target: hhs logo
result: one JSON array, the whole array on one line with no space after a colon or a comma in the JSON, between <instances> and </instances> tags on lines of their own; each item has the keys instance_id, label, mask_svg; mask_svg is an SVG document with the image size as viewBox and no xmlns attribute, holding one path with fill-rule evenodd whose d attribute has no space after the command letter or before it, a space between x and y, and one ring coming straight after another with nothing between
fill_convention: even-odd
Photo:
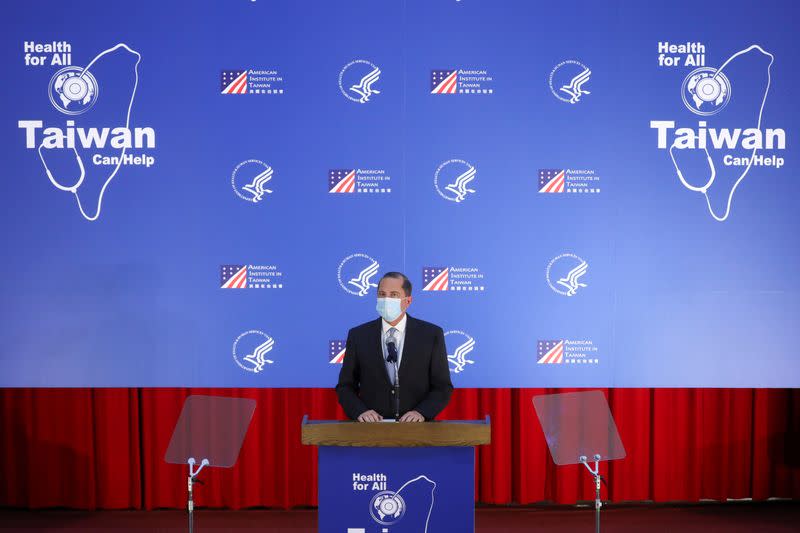
<instances>
[{"instance_id":1,"label":"hhs logo","mask_svg":"<svg viewBox=\"0 0 800 533\"><path fill-rule=\"evenodd\" d=\"M472 188L471 183L475 180L477 172L475 167L466 161L459 159L452 159L443 163L437 168L434 178L434 185L437 192L442 198L456 203L460 203L466 199L469 194L473 194L477 191Z\"/></svg>"},{"instance_id":2,"label":"hhs logo","mask_svg":"<svg viewBox=\"0 0 800 533\"><path fill-rule=\"evenodd\" d=\"M474 360L468 358L469 354L475 349L475 339L463 331L457 330L451 330L444 333L445 343L448 347L447 352L447 356L451 371L457 374L462 372L467 365L475 364ZM449 348L454 346L453 351Z\"/></svg>"},{"instance_id":3,"label":"hhs logo","mask_svg":"<svg viewBox=\"0 0 800 533\"><path fill-rule=\"evenodd\" d=\"M380 94L380 91L373 86L379 81L381 70L373 63L366 60L359 59L351 62L344 66L339 75L339 87L342 94L351 101L363 104L369 102L374 95Z\"/></svg>"},{"instance_id":4,"label":"hhs logo","mask_svg":"<svg viewBox=\"0 0 800 533\"><path fill-rule=\"evenodd\" d=\"M549 84L552 94L561 101L572 104L579 103L584 95L592 94L587 90L583 86L589 82L591 75L591 70L580 62L575 60L566 60L555 66L551 72L549 79Z\"/></svg>"},{"instance_id":5,"label":"hhs logo","mask_svg":"<svg viewBox=\"0 0 800 533\"><path fill-rule=\"evenodd\" d=\"M255 203L259 203L264 199L265 195L273 192L269 185L274 173L273 168L262 161L255 159L249 159L238 164L233 171L231 175L231 184L236 195L240 198L248 202Z\"/></svg>"},{"instance_id":6,"label":"hhs logo","mask_svg":"<svg viewBox=\"0 0 800 533\"><path fill-rule=\"evenodd\" d=\"M345 356L346 340L329 340L329 352L328 356L330 364L342 364Z\"/></svg>"},{"instance_id":7,"label":"hhs logo","mask_svg":"<svg viewBox=\"0 0 800 533\"><path fill-rule=\"evenodd\" d=\"M546 270L546 279L548 284L553 291L564 296L572 297L581 289L587 287L587 284L582 281L583 276L588 272L588 263L577 255L570 253L566 253L553 258L549 263Z\"/></svg>"},{"instance_id":8,"label":"hhs logo","mask_svg":"<svg viewBox=\"0 0 800 533\"><path fill-rule=\"evenodd\" d=\"M355 296L363 297L367 295L373 287L377 288L377 284L373 279L378 272L380 266L378 262L367 254L361 253L356 253L346 257L339 265L337 272L337 276L340 287L346 292Z\"/></svg>"},{"instance_id":9,"label":"hhs logo","mask_svg":"<svg viewBox=\"0 0 800 533\"><path fill-rule=\"evenodd\" d=\"M239 367L246 371L254 373L259 373L263 371L266 365L275 363L272 359L265 357L273 350L275 343L274 339L262 331L256 330L249 330L238 336L233 345L233 356L234 360Z\"/></svg>"}]
</instances>

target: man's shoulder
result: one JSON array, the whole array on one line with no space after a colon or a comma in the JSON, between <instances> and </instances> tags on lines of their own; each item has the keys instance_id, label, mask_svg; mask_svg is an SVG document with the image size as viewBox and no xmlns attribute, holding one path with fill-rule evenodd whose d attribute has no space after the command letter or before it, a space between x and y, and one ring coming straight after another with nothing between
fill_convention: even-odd
<instances>
[{"instance_id":1,"label":"man's shoulder","mask_svg":"<svg viewBox=\"0 0 800 533\"><path fill-rule=\"evenodd\" d=\"M379 319L374 319L352 327L349 331L350 334L359 335L367 333L373 331L377 327L377 323Z\"/></svg>"},{"instance_id":2,"label":"man's shoulder","mask_svg":"<svg viewBox=\"0 0 800 533\"><path fill-rule=\"evenodd\" d=\"M427 333L433 334L437 334L443 332L443 329L439 326L430 322L413 317L408 316L409 323L413 323L413 327L418 330Z\"/></svg>"}]
</instances>

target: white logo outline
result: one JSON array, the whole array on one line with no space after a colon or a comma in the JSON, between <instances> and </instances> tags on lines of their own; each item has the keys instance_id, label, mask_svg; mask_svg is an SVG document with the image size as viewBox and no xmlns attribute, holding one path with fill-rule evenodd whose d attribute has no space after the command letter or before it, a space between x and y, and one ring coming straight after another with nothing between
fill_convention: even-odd
<instances>
[{"instance_id":1,"label":"white logo outline","mask_svg":"<svg viewBox=\"0 0 800 533\"><path fill-rule=\"evenodd\" d=\"M475 194L477 191L466 186L477 178L477 170L475 166L462 159L451 159L440 164L435 173L434 178L434 186L438 194L446 200L457 203L461 203L466 199L468 194ZM439 184L439 177L442 170L450 164L463 164L468 168L456 177L453 183L447 184L443 189L453 195L445 194Z\"/></svg>"},{"instance_id":2,"label":"white logo outline","mask_svg":"<svg viewBox=\"0 0 800 533\"><path fill-rule=\"evenodd\" d=\"M337 277L340 287L346 292L352 295L360 297L366 296L372 287L377 287L377 283L370 281L378 272L380 266L379 262L370 256L364 253L354 253L344 258L340 263L337 270ZM342 271L345 265L350 261L357 258L361 258L369 261L369 265L360 271L357 277L349 279L346 284L342 277ZM357 291L350 288L348 285L356 287Z\"/></svg>"},{"instance_id":3,"label":"white logo outline","mask_svg":"<svg viewBox=\"0 0 800 533\"><path fill-rule=\"evenodd\" d=\"M369 61L361 59L356 59L344 66L340 72L339 77L339 87L342 94L348 99L354 102L364 104L369 102L372 94L380 94L381 91L372 87L380 79L381 69L373 63ZM373 69L361 78L358 84L350 86L346 91L343 79L346 71L356 64L365 64ZM358 95L357 99L347 91L352 91Z\"/></svg>"},{"instance_id":4,"label":"white logo outline","mask_svg":"<svg viewBox=\"0 0 800 533\"><path fill-rule=\"evenodd\" d=\"M273 167L258 159L248 159L238 164L234 169L231 175L231 183L234 191L239 198L252 203L258 203L263 199L265 194L272 194L272 189L266 189L265 186L273 177L274 171ZM242 190L247 192L253 196L249 197L240 192L236 182L236 177L240 169L247 164L257 164L263 166L264 170L256 175L250 182L241 187Z\"/></svg>"},{"instance_id":5,"label":"white logo outline","mask_svg":"<svg viewBox=\"0 0 800 533\"><path fill-rule=\"evenodd\" d=\"M588 270L588 262L575 254L571 253L563 253L552 259L548 264L546 270L546 280L550 288L559 295L570 297L575 296L580 288L586 288L588 284L580 282L580 278L586 274ZM551 278L551 272L554 265L559 261L566 258L570 258L578 262L578 265L572 268L564 277L560 278L556 281L557 285L561 285L564 289L558 287L553 282Z\"/></svg>"},{"instance_id":6,"label":"white logo outline","mask_svg":"<svg viewBox=\"0 0 800 533\"><path fill-rule=\"evenodd\" d=\"M263 371L266 365L270 364L274 364L274 360L268 359L264 356L273 350L275 342L274 338L259 330L248 330L237 337L233 344L232 352L234 360L238 366L244 370L257 374ZM250 353L243 356L240 361L237 351L237 347L240 341L248 335L259 335L267 340L261 343ZM252 367L246 366L242 361L250 363Z\"/></svg>"}]
</instances>

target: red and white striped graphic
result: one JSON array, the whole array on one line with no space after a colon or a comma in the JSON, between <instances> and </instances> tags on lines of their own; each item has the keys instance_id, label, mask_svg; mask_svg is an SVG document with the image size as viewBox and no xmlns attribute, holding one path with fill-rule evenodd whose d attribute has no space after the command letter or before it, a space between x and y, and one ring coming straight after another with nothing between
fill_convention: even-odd
<instances>
[{"instance_id":1,"label":"red and white striped graphic","mask_svg":"<svg viewBox=\"0 0 800 533\"><path fill-rule=\"evenodd\" d=\"M247 288L247 266L245 265L240 269L229 279L223 284L221 288L227 289L231 288L235 288L242 289Z\"/></svg>"},{"instance_id":2,"label":"red and white striped graphic","mask_svg":"<svg viewBox=\"0 0 800 533\"><path fill-rule=\"evenodd\" d=\"M329 191L331 193L353 193L355 189L356 174L355 170L351 170L346 176Z\"/></svg>"},{"instance_id":3,"label":"red and white striped graphic","mask_svg":"<svg viewBox=\"0 0 800 533\"><path fill-rule=\"evenodd\" d=\"M445 268L442 272L435 276L423 289L423 291L444 291L448 290L449 272L449 268Z\"/></svg>"},{"instance_id":4,"label":"red and white striped graphic","mask_svg":"<svg viewBox=\"0 0 800 533\"><path fill-rule=\"evenodd\" d=\"M330 360L330 364L342 364L345 354L345 349L342 349Z\"/></svg>"},{"instance_id":5,"label":"red and white striped graphic","mask_svg":"<svg viewBox=\"0 0 800 533\"><path fill-rule=\"evenodd\" d=\"M247 71L244 71L236 78L226 87L222 90L222 94L247 94Z\"/></svg>"},{"instance_id":6,"label":"red and white striped graphic","mask_svg":"<svg viewBox=\"0 0 800 533\"><path fill-rule=\"evenodd\" d=\"M562 363L563 355L563 350L564 342L560 341L542 356L537 362L539 364L558 364Z\"/></svg>"},{"instance_id":7,"label":"red and white striped graphic","mask_svg":"<svg viewBox=\"0 0 800 533\"><path fill-rule=\"evenodd\" d=\"M565 177L565 171L561 170L558 174L542 187L540 188L539 193L561 193L564 191Z\"/></svg>"},{"instance_id":8,"label":"red and white striped graphic","mask_svg":"<svg viewBox=\"0 0 800 533\"><path fill-rule=\"evenodd\" d=\"M457 76L458 72L456 69L432 90L432 94L455 94L457 86Z\"/></svg>"}]
</instances>

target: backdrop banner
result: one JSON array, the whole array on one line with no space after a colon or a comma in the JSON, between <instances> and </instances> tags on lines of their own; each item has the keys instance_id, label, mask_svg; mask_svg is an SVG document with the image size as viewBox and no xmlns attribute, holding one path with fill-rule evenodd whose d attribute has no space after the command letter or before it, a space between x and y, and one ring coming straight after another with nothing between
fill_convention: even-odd
<instances>
[{"instance_id":1,"label":"backdrop banner","mask_svg":"<svg viewBox=\"0 0 800 533\"><path fill-rule=\"evenodd\" d=\"M282 0L104 2L80 0L67 5L42 1L8 4L0 23L5 93L0 132L5 167L0 205L3 257L0 267L0 387L105 386L146 387L330 387L336 382L349 328L375 318L376 283L386 271L404 271L413 283L412 315L442 326L455 387L800 387L800 252L793 236L800 224L800 183L793 181L794 80L800 80L795 6L785 2L672 2L667 6L622 1L551 3L486 0L304 1Z\"/></svg>"}]
</instances>

